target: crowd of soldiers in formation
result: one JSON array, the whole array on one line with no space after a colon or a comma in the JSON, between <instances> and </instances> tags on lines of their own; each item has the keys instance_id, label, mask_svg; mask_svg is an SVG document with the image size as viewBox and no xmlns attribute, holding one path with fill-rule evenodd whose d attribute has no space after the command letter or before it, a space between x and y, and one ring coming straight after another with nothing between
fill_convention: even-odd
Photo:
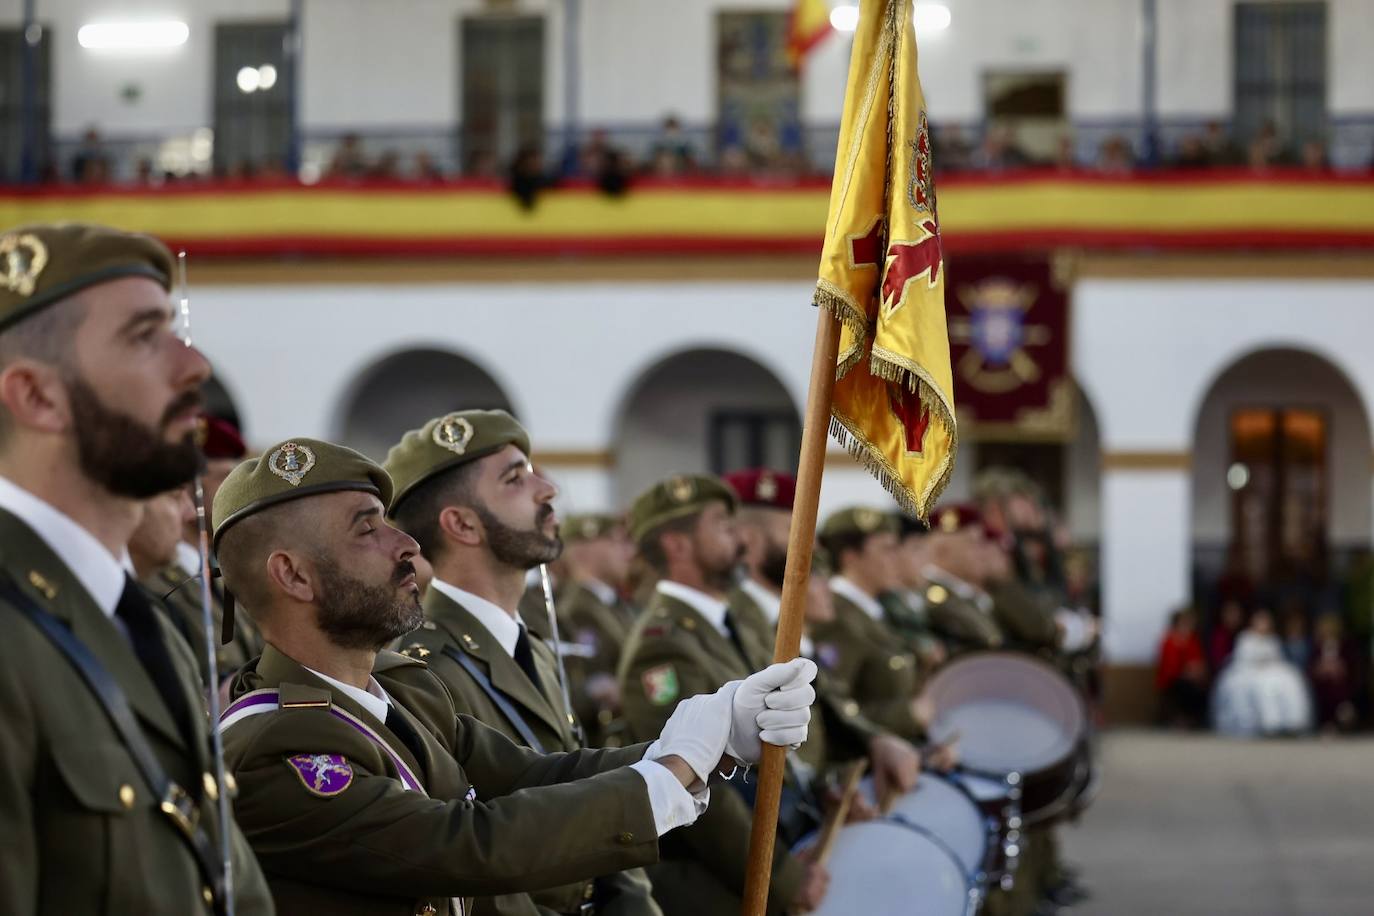
<instances>
[{"instance_id":1,"label":"crowd of soldiers in formation","mask_svg":"<svg viewBox=\"0 0 1374 916\"><path fill-rule=\"evenodd\" d=\"M0 647L0 909L10 913L539 913L696 914L740 911L755 782L748 774L764 742L790 747L768 911L807 912L823 905L831 876L806 843L838 801L837 767L866 757L878 798L913 790L926 770L959 766L958 736L935 741L922 682L952 659L985 648L1042 655L1085 685L1097 636L1094 617L1070 606L1058 550L1033 486L1011 473L991 476L977 505L942 506L927 526L873 508L849 508L825 519L808 594L803 659L770 666L795 481L778 471L669 476L644 492L624 515L556 516L557 488L532 466L529 433L504 411L455 411L406 434L381 464L332 443L296 437L249 456L230 425L202 415L198 394L209 365L173 333L170 254L152 239L92 226L29 226L0 237L5 272L0 289L0 601L10 636ZM987 896L984 913L1045 913L1077 895L1047 828L1027 833L1015 881ZM224 769L217 768L206 709L219 709ZM198 523L189 498L193 478L204 490L209 526ZM200 574L207 542L214 560L207 615ZM848 804L851 820L876 816L861 798Z\"/></svg>"}]
</instances>

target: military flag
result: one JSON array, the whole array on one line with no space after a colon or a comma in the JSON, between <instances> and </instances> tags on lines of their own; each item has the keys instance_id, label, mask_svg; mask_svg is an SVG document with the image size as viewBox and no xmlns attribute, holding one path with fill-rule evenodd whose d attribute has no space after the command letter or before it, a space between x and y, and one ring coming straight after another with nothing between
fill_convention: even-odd
<instances>
[{"instance_id":1,"label":"military flag","mask_svg":"<svg viewBox=\"0 0 1374 916\"><path fill-rule=\"evenodd\" d=\"M918 72L911 0L863 0L855 33L815 303L836 315L842 326L831 414L831 432L887 488L906 511L925 518L951 476L957 443L950 356L944 301L946 277L933 178L930 133Z\"/></svg>"}]
</instances>

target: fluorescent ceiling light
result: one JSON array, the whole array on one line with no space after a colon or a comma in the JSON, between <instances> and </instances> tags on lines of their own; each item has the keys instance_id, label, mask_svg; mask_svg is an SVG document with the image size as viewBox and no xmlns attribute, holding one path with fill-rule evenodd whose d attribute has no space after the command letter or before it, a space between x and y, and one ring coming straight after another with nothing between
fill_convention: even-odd
<instances>
[{"instance_id":1,"label":"fluorescent ceiling light","mask_svg":"<svg viewBox=\"0 0 1374 916\"><path fill-rule=\"evenodd\" d=\"M859 7L855 5L841 5L832 9L829 17L831 25L837 32L850 33L854 32L857 26L859 15Z\"/></svg>"},{"instance_id":2,"label":"fluorescent ceiling light","mask_svg":"<svg viewBox=\"0 0 1374 916\"><path fill-rule=\"evenodd\" d=\"M89 23L78 30L78 42L84 48L94 50L148 50L174 48L185 43L189 35L189 29L186 23L176 20L158 21Z\"/></svg>"},{"instance_id":3,"label":"fluorescent ceiling light","mask_svg":"<svg viewBox=\"0 0 1374 916\"><path fill-rule=\"evenodd\" d=\"M913 17L915 30L918 38L936 32L945 31L951 24L951 10L943 3L925 2L915 3L913 10Z\"/></svg>"}]
</instances>

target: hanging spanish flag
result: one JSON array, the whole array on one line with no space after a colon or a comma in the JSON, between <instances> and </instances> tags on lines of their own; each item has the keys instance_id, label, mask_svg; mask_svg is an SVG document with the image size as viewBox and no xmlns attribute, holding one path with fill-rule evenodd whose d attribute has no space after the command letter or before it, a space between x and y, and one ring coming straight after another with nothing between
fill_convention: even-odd
<instances>
[{"instance_id":1,"label":"hanging spanish flag","mask_svg":"<svg viewBox=\"0 0 1374 916\"><path fill-rule=\"evenodd\" d=\"M793 5L788 19L786 53L793 68L799 68L806 55L833 30L830 21L830 7L826 0L793 0Z\"/></svg>"},{"instance_id":2,"label":"hanging spanish flag","mask_svg":"<svg viewBox=\"0 0 1374 916\"><path fill-rule=\"evenodd\" d=\"M830 431L881 481L905 510L924 519L950 478L957 442L949 346L944 305L945 273L933 178L929 129L918 74L911 0L863 0L854 40L815 304L834 312L842 325Z\"/></svg>"}]
</instances>

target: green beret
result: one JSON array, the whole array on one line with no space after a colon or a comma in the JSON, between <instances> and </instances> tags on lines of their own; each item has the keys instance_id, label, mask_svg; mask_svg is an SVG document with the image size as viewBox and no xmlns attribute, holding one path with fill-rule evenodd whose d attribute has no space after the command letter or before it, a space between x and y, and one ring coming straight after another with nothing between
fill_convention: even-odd
<instances>
[{"instance_id":1,"label":"green beret","mask_svg":"<svg viewBox=\"0 0 1374 916\"><path fill-rule=\"evenodd\" d=\"M737 504L735 493L722 479L708 475L677 475L656 484L637 498L630 509L628 522L632 538L638 542L648 533L664 523L672 520L701 512L713 501L723 501L733 514Z\"/></svg>"},{"instance_id":2,"label":"green beret","mask_svg":"<svg viewBox=\"0 0 1374 916\"><path fill-rule=\"evenodd\" d=\"M901 529L897 520L892 514L874 508L864 507L851 507L833 513L826 518L817 535L823 542L857 536L865 536L885 532L896 534Z\"/></svg>"},{"instance_id":3,"label":"green beret","mask_svg":"<svg viewBox=\"0 0 1374 916\"><path fill-rule=\"evenodd\" d=\"M560 536L565 543L573 543L605 537L614 532L617 527L625 525L625 519L621 516L603 513L579 513L566 516L560 526Z\"/></svg>"},{"instance_id":4,"label":"green beret","mask_svg":"<svg viewBox=\"0 0 1374 916\"><path fill-rule=\"evenodd\" d=\"M352 449L315 439L295 438L268 448L262 456L239 464L225 479L215 496L212 515L214 523L213 543L217 546L227 529L237 522L257 512L297 498L339 491L357 490L373 493L387 506L392 494L392 480L380 466Z\"/></svg>"},{"instance_id":5,"label":"green beret","mask_svg":"<svg viewBox=\"0 0 1374 916\"><path fill-rule=\"evenodd\" d=\"M465 410L451 413L432 420L419 429L407 432L398 444L391 448L383 465L395 483L395 496L389 505L388 514L392 514L403 499L420 484L444 471L489 455L510 444L516 444L527 456L531 453L528 432L505 410Z\"/></svg>"},{"instance_id":6,"label":"green beret","mask_svg":"<svg viewBox=\"0 0 1374 916\"><path fill-rule=\"evenodd\" d=\"M103 226L75 223L24 225L0 235L0 331L5 329L45 307L91 286L124 277L144 276L169 289L173 270L173 256L162 243L149 236L126 232Z\"/></svg>"}]
</instances>

